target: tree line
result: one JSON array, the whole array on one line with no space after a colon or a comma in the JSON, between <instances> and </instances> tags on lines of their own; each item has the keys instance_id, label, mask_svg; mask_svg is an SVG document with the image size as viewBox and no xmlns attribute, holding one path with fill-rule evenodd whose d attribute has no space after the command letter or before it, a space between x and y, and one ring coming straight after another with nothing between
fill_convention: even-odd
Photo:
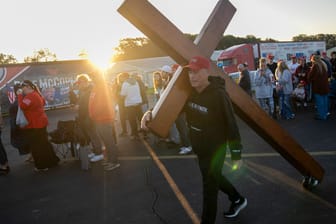
<instances>
[{"instance_id":1,"label":"tree line","mask_svg":"<svg viewBox=\"0 0 336 224\"><path fill-rule=\"evenodd\" d=\"M166 56L168 55L163 51L149 39L145 37L137 37L135 38L129 38L121 39L118 46L114 48L114 52L116 52L112 56L111 62L115 62L127 60L146 58ZM224 49L236 45L246 43L278 42L277 40L269 38L263 40L252 35L248 35L245 37L238 37L231 35L224 35L217 46L215 50ZM336 34L322 34L312 35L298 34L300 35L292 37L292 41L326 41L326 48L328 49L336 46ZM47 48L44 48L33 52L33 55L25 57L24 60L25 63L39 62L56 61L58 60L56 54L52 52ZM13 64L18 63L17 59L13 55L0 53L0 64ZM186 37L192 41L194 41L198 34L185 34Z\"/></svg>"},{"instance_id":2,"label":"tree line","mask_svg":"<svg viewBox=\"0 0 336 224\"><path fill-rule=\"evenodd\" d=\"M113 56L113 62L136 59L143 58L154 57L167 56L167 54L154 44L150 39L144 37L142 38L128 38L120 40L119 46L114 49L116 53ZM274 39L268 38L263 40L252 35L248 35L245 37L238 37L231 35L224 35L215 49L218 50L225 49L232 46L245 43L251 43L274 42L280 42ZM309 35L302 34L293 37L291 41L326 41L326 49L336 46L336 34L325 34ZM185 34L190 40L194 41L197 36L196 34Z\"/></svg>"},{"instance_id":3,"label":"tree line","mask_svg":"<svg viewBox=\"0 0 336 224\"><path fill-rule=\"evenodd\" d=\"M33 55L24 57L24 63L45 62L54 61L57 61L57 57L55 53L51 52L48 48L44 48L33 52ZM17 60L13 55L9 54L0 53L0 64L15 64L19 62Z\"/></svg>"}]
</instances>

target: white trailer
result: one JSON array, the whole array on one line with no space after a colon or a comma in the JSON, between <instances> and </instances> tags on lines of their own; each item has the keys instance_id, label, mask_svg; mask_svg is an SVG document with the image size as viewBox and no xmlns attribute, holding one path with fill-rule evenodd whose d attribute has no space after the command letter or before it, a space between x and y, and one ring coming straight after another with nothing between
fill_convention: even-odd
<instances>
[{"instance_id":1,"label":"white trailer","mask_svg":"<svg viewBox=\"0 0 336 224\"><path fill-rule=\"evenodd\" d=\"M269 54L274 55L274 61L282 60L289 61L291 60L291 56L295 55L297 58L305 56L307 61L314 52L318 51L322 52L326 52L326 45L325 41L306 41L304 42L289 42L259 43L254 45L254 50L255 58L265 57Z\"/></svg>"}]
</instances>

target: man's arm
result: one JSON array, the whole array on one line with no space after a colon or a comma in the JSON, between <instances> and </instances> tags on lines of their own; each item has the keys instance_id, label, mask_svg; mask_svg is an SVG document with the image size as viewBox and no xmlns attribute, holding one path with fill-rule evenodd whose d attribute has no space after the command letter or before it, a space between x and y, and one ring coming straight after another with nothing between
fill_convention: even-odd
<instances>
[{"instance_id":1,"label":"man's arm","mask_svg":"<svg viewBox=\"0 0 336 224\"><path fill-rule=\"evenodd\" d=\"M223 114L225 125L227 141L228 141L229 148L231 152L231 159L234 160L240 160L241 158L241 149L242 151L241 139L238 126L234 115L232 104L226 92L222 90L221 103L221 107Z\"/></svg>"}]
</instances>

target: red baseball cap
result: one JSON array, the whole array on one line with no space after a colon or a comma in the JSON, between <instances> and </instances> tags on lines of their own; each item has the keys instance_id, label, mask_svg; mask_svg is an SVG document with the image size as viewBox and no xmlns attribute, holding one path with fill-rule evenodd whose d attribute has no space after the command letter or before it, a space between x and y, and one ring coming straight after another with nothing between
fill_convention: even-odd
<instances>
[{"instance_id":1,"label":"red baseball cap","mask_svg":"<svg viewBox=\"0 0 336 224\"><path fill-rule=\"evenodd\" d=\"M269 59L273 59L275 57L271 54L268 54L267 57Z\"/></svg>"},{"instance_id":2,"label":"red baseball cap","mask_svg":"<svg viewBox=\"0 0 336 224\"><path fill-rule=\"evenodd\" d=\"M189 69L197 71L201 69L209 69L210 67L210 63L209 59L205 58L201 56L195 56L191 58L188 65L184 66Z\"/></svg>"},{"instance_id":3,"label":"red baseball cap","mask_svg":"<svg viewBox=\"0 0 336 224\"><path fill-rule=\"evenodd\" d=\"M306 84L304 80L301 80L299 83L299 84L304 85Z\"/></svg>"},{"instance_id":4,"label":"red baseball cap","mask_svg":"<svg viewBox=\"0 0 336 224\"><path fill-rule=\"evenodd\" d=\"M175 71L178 69L179 65L180 64L173 64L171 67L172 70Z\"/></svg>"}]
</instances>

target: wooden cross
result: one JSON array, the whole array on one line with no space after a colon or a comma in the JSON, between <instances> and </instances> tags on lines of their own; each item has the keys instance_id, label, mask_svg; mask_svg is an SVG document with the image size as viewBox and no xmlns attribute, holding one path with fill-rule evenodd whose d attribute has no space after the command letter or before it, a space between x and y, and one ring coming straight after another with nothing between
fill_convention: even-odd
<instances>
[{"instance_id":1,"label":"wooden cross","mask_svg":"<svg viewBox=\"0 0 336 224\"><path fill-rule=\"evenodd\" d=\"M194 43L187 38L179 29L166 18L152 5L146 0L125 0L118 10L127 19L153 41L179 64L184 66L193 56L200 55L209 58L220 40L236 9L228 0L219 0L216 6ZM236 114L243 120L300 172L305 176L313 177L320 181L323 179L324 171L322 167L275 121L268 116L266 112L247 95L228 75L224 75L226 85L226 89L235 109ZM153 118L149 127L155 133L161 136L167 136L169 129L176 119L179 113L183 107L190 93L191 88L189 83L188 76L180 67L175 73L165 92L153 110ZM223 71L218 68L213 62L211 68L211 74L223 75Z\"/></svg>"}]
</instances>

